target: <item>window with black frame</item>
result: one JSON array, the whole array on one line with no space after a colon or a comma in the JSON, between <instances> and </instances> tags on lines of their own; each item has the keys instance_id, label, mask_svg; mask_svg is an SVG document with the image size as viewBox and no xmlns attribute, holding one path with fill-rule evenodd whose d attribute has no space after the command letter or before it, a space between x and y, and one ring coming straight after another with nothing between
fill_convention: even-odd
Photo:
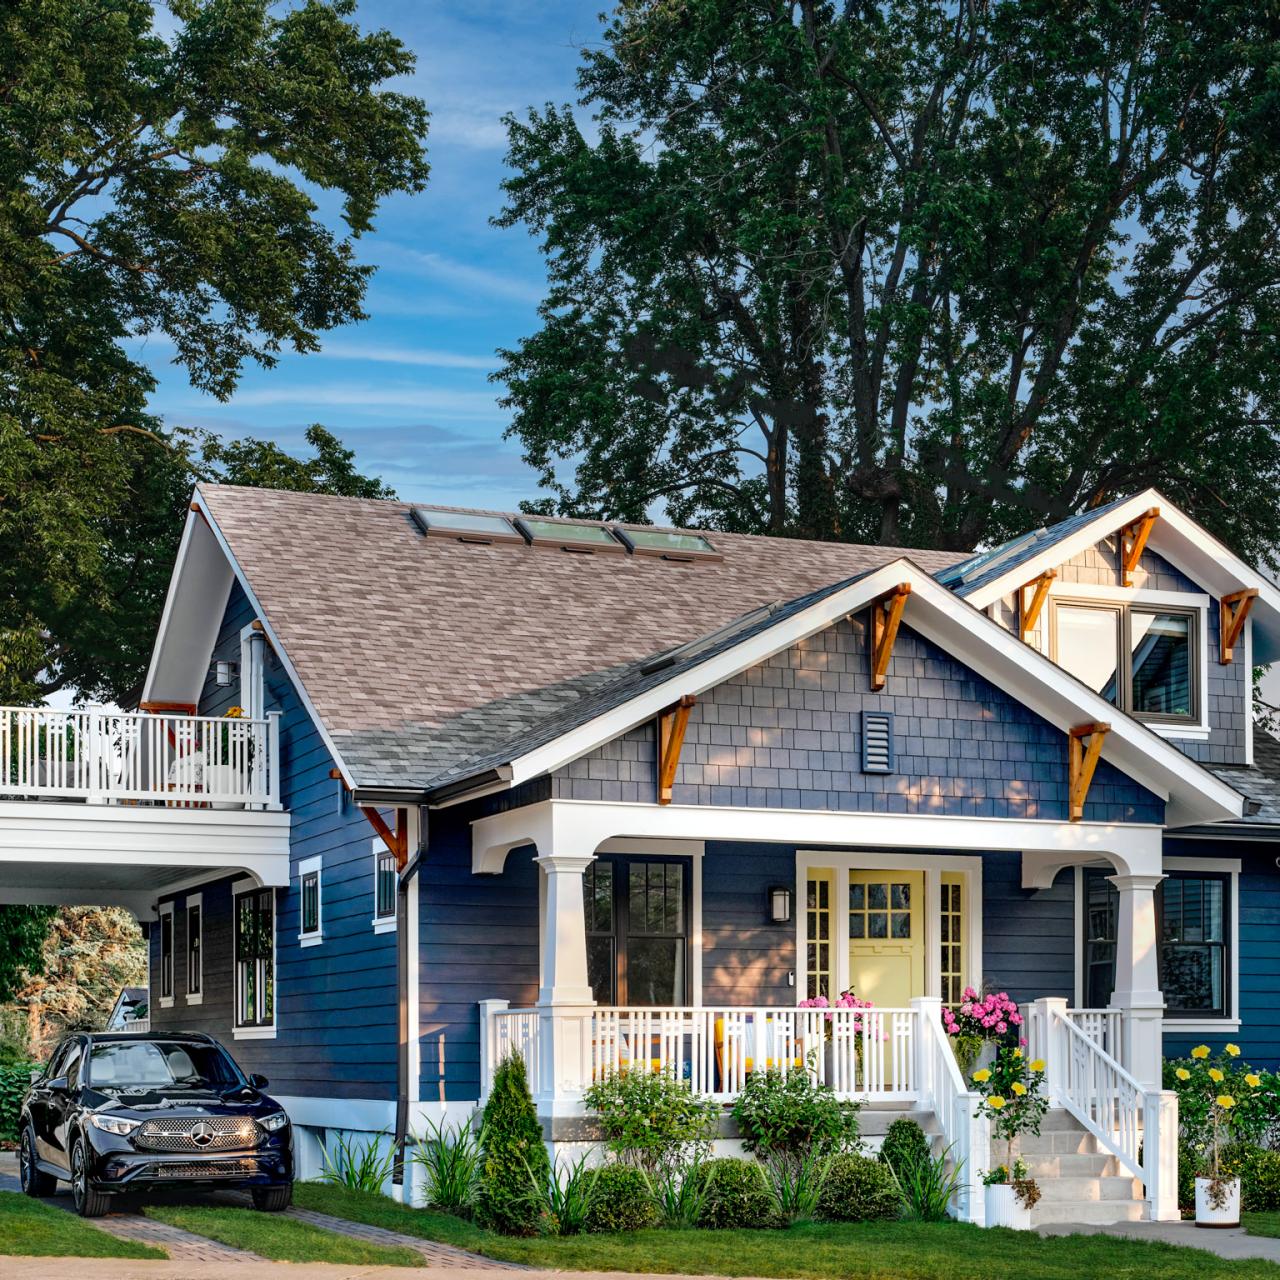
<instances>
[{"instance_id":1,"label":"window with black frame","mask_svg":"<svg viewBox=\"0 0 1280 1280\"><path fill-rule=\"evenodd\" d=\"M202 907L200 903L188 903L186 911L187 959L187 988L188 996L200 995L202 990Z\"/></svg>"},{"instance_id":2,"label":"window with black frame","mask_svg":"<svg viewBox=\"0 0 1280 1280\"><path fill-rule=\"evenodd\" d=\"M237 895L235 902L236 1025L244 1028L271 1026L274 1020L274 889L264 888Z\"/></svg>"},{"instance_id":3,"label":"window with black frame","mask_svg":"<svg viewBox=\"0 0 1280 1280\"><path fill-rule=\"evenodd\" d=\"M1230 877L1228 873L1171 871L1156 890L1156 900L1159 974L1168 1018L1227 1018L1231 1011L1229 968ZM1084 874L1084 997L1087 1008L1106 1007L1114 993L1118 894L1104 871L1089 869Z\"/></svg>"},{"instance_id":4,"label":"window with black frame","mask_svg":"<svg viewBox=\"0 0 1280 1280\"><path fill-rule=\"evenodd\" d=\"M160 995L162 999L171 999L174 992L174 920L173 909L171 905L160 913Z\"/></svg>"},{"instance_id":5,"label":"window with black frame","mask_svg":"<svg viewBox=\"0 0 1280 1280\"><path fill-rule=\"evenodd\" d=\"M375 848L375 921L394 921L396 917L396 896L398 873L396 855L383 848Z\"/></svg>"}]
</instances>

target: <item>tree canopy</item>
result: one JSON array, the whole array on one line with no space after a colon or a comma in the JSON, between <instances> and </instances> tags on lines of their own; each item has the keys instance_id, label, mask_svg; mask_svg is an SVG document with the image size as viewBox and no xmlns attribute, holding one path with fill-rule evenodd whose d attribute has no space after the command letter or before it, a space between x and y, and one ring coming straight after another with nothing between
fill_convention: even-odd
<instances>
[{"instance_id":1,"label":"tree canopy","mask_svg":"<svg viewBox=\"0 0 1280 1280\"><path fill-rule=\"evenodd\" d=\"M367 485L333 437L313 431L314 459L297 465L274 445L172 433L146 410L155 381L131 339L159 334L196 387L225 399L248 362L270 368L283 350L315 351L319 332L363 318L362 300L372 268L357 261L354 241L371 228L378 204L393 192L421 190L427 180L425 106L384 83L412 69L413 56L386 31L362 32L353 20L354 0L310 0L284 7L265 0L172 0L161 32L150 0L15 0L0 11L0 702L33 701L66 684L89 696L122 698L137 683L146 661L191 484L202 474L289 487ZM333 198L341 212L327 221L318 202Z\"/></svg>"},{"instance_id":2,"label":"tree canopy","mask_svg":"<svg viewBox=\"0 0 1280 1280\"><path fill-rule=\"evenodd\" d=\"M1246 555L1272 555L1280 468L1280 11L1268 3L1063 5L1055 0L845 0L625 0L580 64L581 103L597 120L588 132L567 105L508 118L511 169L500 224L527 226L545 250L549 282L537 331L503 354L514 432L550 492L543 509L640 520L659 508L680 524L969 550L1154 483Z\"/></svg>"}]
</instances>

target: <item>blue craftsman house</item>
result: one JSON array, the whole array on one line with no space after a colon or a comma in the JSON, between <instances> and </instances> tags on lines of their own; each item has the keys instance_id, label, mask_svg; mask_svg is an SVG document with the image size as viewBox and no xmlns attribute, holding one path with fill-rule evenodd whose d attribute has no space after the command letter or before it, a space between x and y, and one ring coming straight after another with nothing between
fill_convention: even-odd
<instances>
[{"instance_id":1,"label":"blue craftsman house","mask_svg":"<svg viewBox=\"0 0 1280 1280\"><path fill-rule=\"evenodd\" d=\"M867 1130L903 1108L918 1114L965 1165L956 1213L980 1221L990 1137L942 1031L941 1009L969 986L1006 991L1022 1004L1032 1053L1048 1061L1053 1137L1038 1158L1044 1219L1092 1220L1175 1215L1176 1099L1161 1090L1161 1055L1234 1039L1255 1064L1280 1063L1280 745L1252 722L1252 668L1280 659L1280 588L1151 490L973 556L504 515L204 485L195 493L139 710L0 711L0 901L124 904L150 925L150 1026L205 1030L229 1042L246 1068L267 1074L299 1126L303 1170L313 1170L336 1131L402 1135L473 1111L503 1055L522 1052L551 1142L584 1138L583 1089L610 1069L667 1068L726 1103L761 1064L810 1070L840 1092L868 1100ZM860 1020L797 1006L850 989L876 1006Z\"/></svg>"}]
</instances>

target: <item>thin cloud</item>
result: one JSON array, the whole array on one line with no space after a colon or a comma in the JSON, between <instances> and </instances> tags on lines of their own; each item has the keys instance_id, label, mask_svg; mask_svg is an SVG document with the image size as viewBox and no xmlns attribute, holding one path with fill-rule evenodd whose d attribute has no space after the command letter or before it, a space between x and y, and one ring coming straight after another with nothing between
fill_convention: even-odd
<instances>
[{"instance_id":1,"label":"thin cloud","mask_svg":"<svg viewBox=\"0 0 1280 1280\"><path fill-rule=\"evenodd\" d=\"M541 282L461 262L434 252L423 252L384 240L379 246L380 254L384 261L390 256L398 259L401 264L414 272L459 290L529 303L541 302L546 288Z\"/></svg>"},{"instance_id":2,"label":"thin cloud","mask_svg":"<svg viewBox=\"0 0 1280 1280\"><path fill-rule=\"evenodd\" d=\"M243 408L288 405L312 406L319 413L332 406L363 408L415 408L421 412L453 417L495 418L499 416L496 395L490 392L455 390L437 390L409 384L400 385L343 383L274 386L248 389L236 393L228 403L231 408Z\"/></svg>"},{"instance_id":3,"label":"thin cloud","mask_svg":"<svg viewBox=\"0 0 1280 1280\"><path fill-rule=\"evenodd\" d=\"M374 362L410 366L488 371L496 367L498 360L495 355L470 355L436 349L393 347L363 343L340 342L324 343L322 355L331 359Z\"/></svg>"}]
</instances>

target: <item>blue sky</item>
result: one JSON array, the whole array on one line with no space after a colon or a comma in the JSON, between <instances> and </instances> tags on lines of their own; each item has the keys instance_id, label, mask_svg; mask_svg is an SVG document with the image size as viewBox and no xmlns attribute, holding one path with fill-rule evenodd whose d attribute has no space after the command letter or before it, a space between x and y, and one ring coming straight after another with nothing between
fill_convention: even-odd
<instances>
[{"instance_id":1,"label":"blue sky","mask_svg":"<svg viewBox=\"0 0 1280 1280\"><path fill-rule=\"evenodd\" d=\"M378 215L376 230L358 243L361 259L378 267L365 304L370 320L323 336L321 354L283 356L275 370L248 369L235 397L223 404L192 389L162 343L151 340L140 348L162 381L151 405L170 423L211 427L229 436L267 436L294 451L308 423L322 422L355 449L359 467L384 478L405 499L510 508L537 491L535 476L520 460L518 443L501 440L507 417L495 402L503 388L486 380L498 363L494 350L534 331L545 276L536 244L523 229L497 230L488 221L500 207L505 139L500 116L549 101L574 102L576 69L582 45L599 40L601 0L474 0L459 6L436 0L364 0L357 11L363 28L386 27L413 49L419 61L410 90L425 99L433 117L427 146L433 174L424 194L390 199Z\"/></svg>"}]
</instances>

